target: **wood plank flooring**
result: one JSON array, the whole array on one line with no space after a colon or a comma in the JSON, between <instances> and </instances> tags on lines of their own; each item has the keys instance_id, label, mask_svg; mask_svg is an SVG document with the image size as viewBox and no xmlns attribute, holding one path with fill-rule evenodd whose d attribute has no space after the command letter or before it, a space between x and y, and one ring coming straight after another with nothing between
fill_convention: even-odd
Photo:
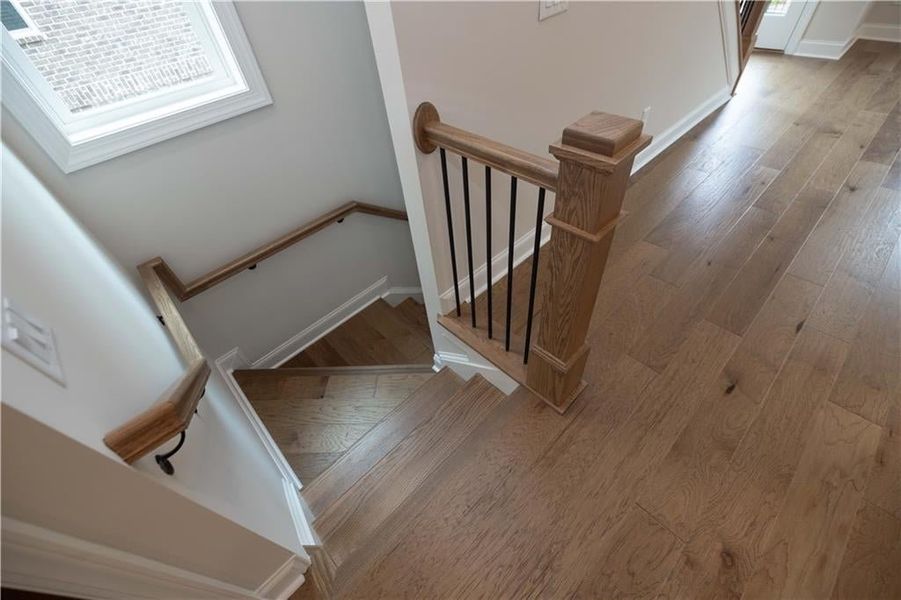
<instances>
[{"instance_id":1,"label":"wood plank flooring","mask_svg":"<svg viewBox=\"0 0 901 600\"><path fill-rule=\"evenodd\" d=\"M901 100L901 49L898 44L858 41L839 62L756 53L733 99L635 177L624 201L627 215L617 230L589 334L588 387L562 418L523 389L501 402L402 502L396 502L335 592L341 598L839 598L896 599L901 597ZM495 290L494 316L503 323L503 294ZM522 297L521 274L516 275L515 296Z\"/></svg>"},{"instance_id":2,"label":"wood plank flooring","mask_svg":"<svg viewBox=\"0 0 901 600\"><path fill-rule=\"evenodd\" d=\"M283 368L355 366L401 364L432 364L434 352L424 306L409 298L394 307L380 299L370 305L360 312L283 364Z\"/></svg>"},{"instance_id":3,"label":"wood plank flooring","mask_svg":"<svg viewBox=\"0 0 901 600\"><path fill-rule=\"evenodd\" d=\"M302 482L308 483L341 457L370 430L405 401L414 391L432 377L433 373L383 373L339 375L308 375L301 369L275 369L286 373L273 376L263 370L235 371L235 377L262 422Z\"/></svg>"}]
</instances>

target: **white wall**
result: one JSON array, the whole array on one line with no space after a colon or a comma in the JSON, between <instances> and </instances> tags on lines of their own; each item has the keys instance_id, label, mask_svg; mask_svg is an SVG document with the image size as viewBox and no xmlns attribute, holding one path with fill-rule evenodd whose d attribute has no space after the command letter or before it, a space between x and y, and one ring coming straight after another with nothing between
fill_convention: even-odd
<instances>
[{"instance_id":1,"label":"white wall","mask_svg":"<svg viewBox=\"0 0 901 600\"><path fill-rule=\"evenodd\" d=\"M857 35L863 38L897 42L901 43L901 0L881 0L872 2L869 9L865 14Z\"/></svg>"},{"instance_id":2,"label":"white wall","mask_svg":"<svg viewBox=\"0 0 901 600\"><path fill-rule=\"evenodd\" d=\"M820 58L839 59L853 44L857 39L874 39L901 42L901 5L896 0L871 2L849 0L819 1L796 46L791 44L787 51L793 54Z\"/></svg>"},{"instance_id":3,"label":"white wall","mask_svg":"<svg viewBox=\"0 0 901 600\"><path fill-rule=\"evenodd\" d=\"M4 144L2 156L2 293L29 314L46 322L54 330L67 385L61 386L5 350L2 354L3 449L3 514L17 519L247 586L259 584L293 553L303 556L284 495L281 476L221 382L212 379L189 430L185 446L174 459L175 477L164 476L150 455L129 468L102 443L103 434L149 406L183 371L176 350L146 301L122 270Z\"/></svg>"},{"instance_id":4,"label":"white wall","mask_svg":"<svg viewBox=\"0 0 901 600\"><path fill-rule=\"evenodd\" d=\"M398 208L404 207L362 3L238 2L237 9L273 97L273 105L65 176L4 110L3 139L125 267L132 278L136 264L161 254L184 280L192 279L351 199ZM184 304L183 312L199 343L215 357L237 346L253 361L387 274L393 287L419 285L407 223L357 214L261 264L255 271L244 273Z\"/></svg>"},{"instance_id":5,"label":"white wall","mask_svg":"<svg viewBox=\"0 0 901 600\"><path fill-rule=\"evenodd\" d=\"M409 119L421 101L433 101L445 122L541 155L547 155L547 146L559 138L564 127L594 109L638 118L645 106L653 107L645 130L665 141L667 132L728 97L729 88L720 17L716 3L672 2L573 2L566 13L541 22L537 21L537 2L405 2L392 4L392 9ZM438 153L416 154L440 290L452 287ZM476 266L485 263L483 166L473 164L470 169ZM496 176L493 186L494 208L493 254L502 252L507 242L506 220L509 177ZM449 156L460 274L465 273L466 257L459 157ZM535 224L536 189L528 185L520 185L516 235L526 234Z\"/></svg>"},{"instance_id":6,"label":"white wall","mask_svg":"<svg viewBox=\"0 0 901 600\"><path fill-rule=\"evenodd\" d=\"M863 19L863 23L868 24L873 24L886 25L898 27L901 22L901 3L897 0L878 0L870 3L870 6Z\"/></svg>"},{"instance_id":7,"label":"white wall","mask_svg":"<svg viewBox=\"0 0 901 600\"><path fill-rule=\"evenodd\" d=\"M804 40L814 40L836 42L845 42L852 38L868 7L868 2L851 0L847 1L820 1L803 36Z\"/></svg>"}]
</instances>

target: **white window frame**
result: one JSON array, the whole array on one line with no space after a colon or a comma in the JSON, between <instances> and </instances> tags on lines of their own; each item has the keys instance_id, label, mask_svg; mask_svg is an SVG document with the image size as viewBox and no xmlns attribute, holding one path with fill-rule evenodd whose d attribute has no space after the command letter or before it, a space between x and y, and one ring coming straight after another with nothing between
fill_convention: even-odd
<instances>
[{"instance_id":1,"label":"white window frame","mask_svg":"<svg viewBox=\"0 0 901 600\"><path fill-rule=\"evenodd\" d=\"M231 77L225 85L221 76L174 86L163 91L73 114L37 70L7 30L2 28L3 69L2 102L27 131L66 174L270 104L272 100L233 3L218 1L195 3L199 14L190 14L195 26L202 25L219 50L217 57Z\"/></svg>"},{"instance_id":2,"label":"white window frame","mask_svg":"<svg viewBox=\"0 0 901 600\"><path fill-rule=\"evenodd\" d=\"M19 0L9 0L15 10L26 24L26 28L16 30L9 32L13 39L18 40L24 38L38 38L42 37L42 33L28 13L22 7Z\"/></svg>"}]
</instances>

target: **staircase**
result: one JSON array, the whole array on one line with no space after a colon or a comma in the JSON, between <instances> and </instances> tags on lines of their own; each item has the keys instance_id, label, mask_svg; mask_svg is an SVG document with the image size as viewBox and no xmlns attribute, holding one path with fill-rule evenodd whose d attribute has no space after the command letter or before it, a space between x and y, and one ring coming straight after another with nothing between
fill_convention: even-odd
<instances>
[{"instance_id":1,"label":"staircase","mask_svg":"<svg viewBox=\"0 0 901 600\"><path fill-rule=\"evenodd\" d=\"M313 560L312 583L303 587L303 597L327 598L337 595L359 569L376 556L382 532L415 502L416 492L439 485L441 467L506 396L479 375L466 382L446 368L436 374L432 370L432 349L425 308L409 298L394 308L380 299L276 369L235 370L234 375L251 404L304 485L303 494L321 545L308 549Z\"/></svg>"}]
</instances>

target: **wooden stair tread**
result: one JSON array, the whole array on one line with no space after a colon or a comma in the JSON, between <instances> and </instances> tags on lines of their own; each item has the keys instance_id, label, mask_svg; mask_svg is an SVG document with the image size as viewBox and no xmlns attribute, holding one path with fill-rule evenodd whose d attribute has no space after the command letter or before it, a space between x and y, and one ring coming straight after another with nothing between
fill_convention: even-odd
<instances>
[{"instance_id":1,"label":"wooden stair tread","mask_svg":"<svg viewBox=\"0 0 901 600\"><path fill-rule=\"evenodd\" d=\"M449 369L443 369L408 396L404 402L378 423L342 456L311 482L305 485L302 494L314 516L320 515L383 457L414 430L429 419L443 402L463 387L463 381Z\"/></svg>"},{"instance_id":2,"label":"wooden stair tread","mask_svg":"<svg viewBox=\"0 0 901 600\"><path fill-rule=\"evenodd\" d=\"M367 308L368 313L367 317L369 325L380 333L411 362L431 363L434 352L428 330L424 334L419 326L415 321L411 322L403 313L383 300L379 300Z\"/></svg>"},{"instance_id":3,"label":"wooden stair tread","mask_svg":"<svg viewBox=\"0 0 901 600\"><path fill-rule=\"evenodd\" d=\"M280 368L299 368L345 366L367 366L416 363L421 364L432 363L433 348L424 307L409 298L395 308L380 298L284 363Z\"/></svg>"},{"instance_id":4,"label":"wooden stair tread","mask_svg":"<svg viewBox=\"0 0 901 600\"><path fill-rule=\"evenodd\" d=\"M417 389L434 377L430 369L407 372L382 372L378 370L366 370L362 373L346 374L339 368L336 375L309 374L306 369L288 369L248 370L236 372L236 379L272 438L303 482L312 481L358 442L370 430L412 396Z\"/></svg>"},{"instance_id":5,"label":"wooden stair tread","mask_svg":"<svg viewBox=\"0 0 901 600\"><path fill-rule=\"evenodd\" d=\"M349 365L322 367L318 366L264 369L240 369L233 372L236 379L240 382L256 378L279 379L298 377L306 377L340 375L357 375L403 373L428 373L432 371L432 363L410 363L408 364L386 365Z\"/></svg>"},{"instance_id":6,"label":"wooden stair tread","mask_svg":"<svg viewBox=\"0 0 901 600\"><path fill-rule=\"evenodd\" d=\"M411 298L407 298L395 307L395 310L404 316L411 324L415 324L425 336L429 336L430 333L427 313L424 306Z\"/></svg>"},{"instance_id":7,"label":"wooden stair tread","mask_svg":"<svg viewBox=\"0 0 901 600\"><path fill-rule=\"evenodd\" d=\"M314 525L332 559L339 565L365 544L368 537L441 464L505 396L481 376L475 376L442 404L417 427L413 429L340 497L315 519Z\"/></svg>"}]
</instances>

